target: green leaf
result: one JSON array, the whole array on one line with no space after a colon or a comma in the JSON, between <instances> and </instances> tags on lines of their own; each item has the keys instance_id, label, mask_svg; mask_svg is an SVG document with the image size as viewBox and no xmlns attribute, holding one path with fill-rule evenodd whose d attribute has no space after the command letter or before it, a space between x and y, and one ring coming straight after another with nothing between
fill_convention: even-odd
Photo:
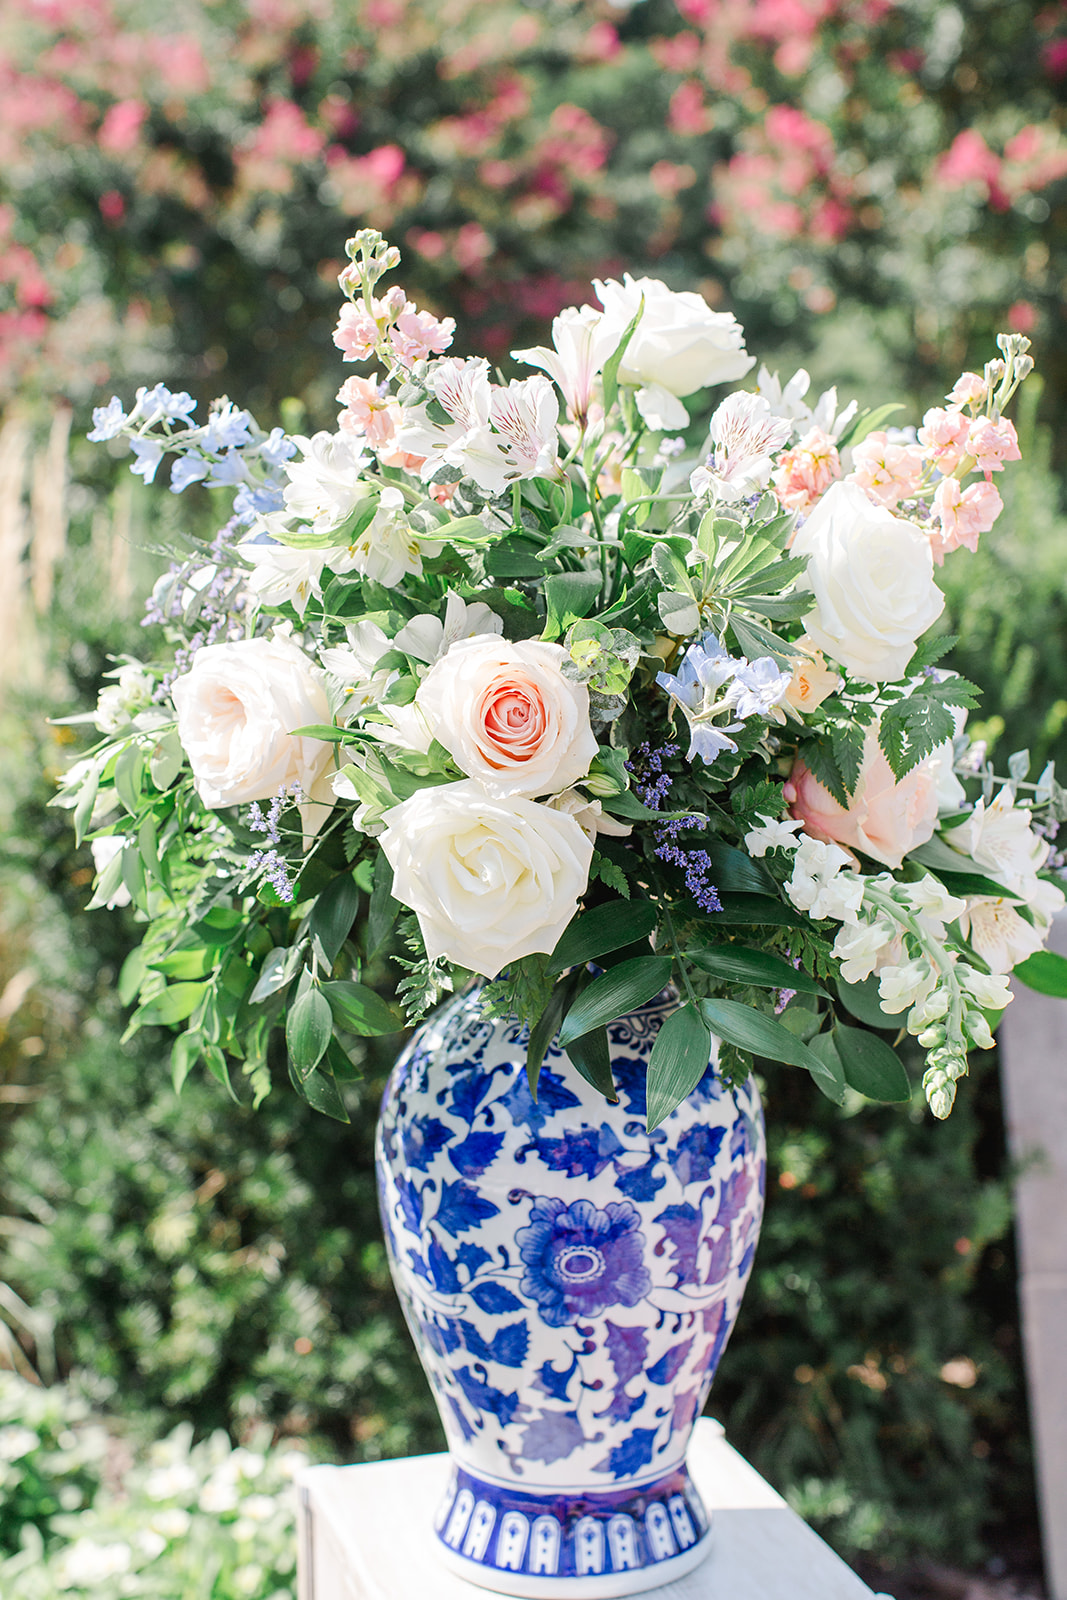
<instances>
[{"instance_id":1,"label":"green leaf","mask_svg":"<svg viewBox=\"0 0 1067 1600\"><path fill-rule=\"evenodd\" d=\"M117 984L117 992L122 1005L127 1006L132 1004L139 992L147 972L147 953L143 945L138 945L129 954L124 961L119 973Z\"/></svg>"},{"instance_id":2,"label":"green leaf","mask_svg":"<svg viewBox=\"0 0 1067 1600\"><path fill-rule=\"evenodd\" d=\"M544 586L547 614L543 637L550 640L557 639L575 622L586 617L594 605L600 593L602 581L599 573L578 571L556 574L546 579Z\"/></svg>"},{"instance_id":3,"label":"green leaf","mask_svg":"<svg viewBox=\"0 0 1067 1600\"><path fill-rule=\"evenodd\" d=\"M847 445L852 446L858 444L872 432L878 430L893 415L904 408L902 403L889 403L873 409L861 412L846 429L837 441L838 448L842 449Z\"/></svg>"},{"instance_id":4,"label":"green leaf","mask_svg":"<svg viewBox=\"0 0 1067 1600\"><path fill-rule=\"evenodd\" d=\"M616 401L618 390L618 372L624 355L644 311L644 299L643 294L637 311L625 330L618 345L603 367L602 376L603 404L605 413L610 412Z\"/></svg>"},{"instance_id":5,"label":"green leaf","mask_svg":"<svg viewBox=\"0 0 1067 1600\"><path fill-rule=\"evenodd\" d=\"M342 946L350 933L359 908L359 891L350 872L343 872L338 875L317 898L310 914L308 929L317 947L323 966L328 970L332 967Z\"/></svg>"},{"instance_id":6,"label":"green leaf","mask_svg":"<svg viewBox=\"0 0 1067 1600\"><path fill-rule=\"evenodd\" d=\"M549 975L564 971L568 967L583 965L601 955L650 936L658 921L658 911L651 901L644 900L612 900L576 916L564 931L551 956L546 969Z\"/></svg>"},{"instance_id":7,"label":"green leaf","mask_svg":"<svg viewBox=\"0 0 1067 1600\"><path fill-rule=\"evenodd\" d=\"M735 608L776 621L785 622L801 620L812 609L816 598L813 591L803 590L796 593L783 596L764 594L747 595L734 601Z\"/></svg>"},{"instance_id":8,"label":"green leaf","mask_svg":"<svg viewBox=\"0 0 1067 1600\"><path fill-rule=\"evenodd\" d=\"M350 1032L365 1036L385 1035L399 1031L404 1025L401 1017L371 987L352 981L331 981L321 984L321 990L338 1025Z\"/></svg>"},{"instance_id":9,"label":"green leaf","mask_svg":"<svg viewBox=\"0 0 1067 1600\"><path fill-rule=\"evenodd\" d=\"M227 1091L233 1101L239 1105L239 1098L234 1089L230 1078L227 1061L224 1052L216 1044L204 1043L202 1050L204 1060L209 1072Z\"/></svg>"},{"instance_id":10,"label":"green leaf","mask_svg":"<svg viewBox=\"0 0 1067 1600\"><path fill-rule=\"evenodd\" d=\"M795 647L748 617L742 618L735 610L730 617L730 627L741 650L751 660L770 655L781 667L789 665L791 658L799 653Z\"/></svg>"},{"instance_id":11,"label":"green leaf","mask_svg":"<svg viewBox=\"0 0 1067 1600\"><path fill-rule=\"evenodd\" d=\"M660 993L669 981L673 962L671 957L649 955L623 962L592 982L580 995L568 1013L560 1030L559 1039L561 1047L568 1048L571 1041L582 1035L638 1008Z\"/></svg>"},{"instance_id":12,"label":"green leaf","mask_svg":"<svg viewBox=\"0 0 1067 1600\"><path fill-rule=\"evenodd\" d=\"M90 772L81 786L77 803L74 809L73 818L77 845L81 845L91 825L91 818L99 787L100 774L97 768Z\"/></svg>"},{"instance_id":13,"label":"green leaf","mask_svg":"<svg viewBox=\"0 0 1067 1600\"><path fill-rule=\"evenodd\" d=\"M777 890L777 882L760 861L720 839L702 836L704 850L710 862L710 874L715 885L720 892L735 893L774 894Z\"/></svg>"},{"instance_id":14,"label":"green leaf","mask_svg":"<svg viewBox=\"0 0 1067 1600\"><path fill-rule=\"evenodd\" d=\"M882 710L879 725L879 744L895 777L900 780L939 745L953 737L955 722L951 712L939 696L932 693L923 692L892 702Z\"/></svg>"},{"instance_id":15,"label":"green leaf","mask_svg":"<svg viewBox=\"0 0 1067 1600\"><path fill-rule=\"evenodd\" d=\"M1060 998L1067 998L1067 960L1056 952L1045 950L1034 954L1014 968L1013 975L1028 987L1042 994Z\"/></svg>"},{"instance_id":16,"label":"green leaf","mask_svg":"<svg viewBox=\"0 0 1067 1600\"><path fill-rule=\"evenodd\" d=\"M195 947L173 950L151 962L151 968L169 978L185 980L195 980L207 977L213 968L216 957L214 951L201 945Z\"/></svg>"},{"instance_id":17,"label":"green leaf","mask_svg":"<svg viewBox=\"0 0 1067 1600\"><path fill-rule=\"evenodd\" d=\"M480 517L472 515L453 520L431 530L431 539L453 546L466 546L471 547L491 542L499 538L499 532L488 528Z\"/></svg>"},{"instance_id":18,"label":"green leaf","mask_svg":"<svg viewBox=\"0 0 1067 1600\"><path fill-rule=\"evenodd\" d=\"M808 1041L808 1050L820 1062L820 1070L810 1069L812 1078L822 1093L834 1103L840 1105L844 1100L846 1085L844 1070L833 1039L829 1033L821 1033Z\"/></svg>"},{"instance_id":19,"label":"green leaf","mask_svg":"<svg viewBox=\"0 0 1067 1600\"><path fill-rule=\"evenodd\" d=\"M343 1123L350 1123L350 1118L335 1079L332 1074L317 1068L311 1071L301 1084L301 1091L313 1109Z\"/></svg>"},{"instance_id":20,"label":"green leaf","mask_svg":"<svg viewBox=\"0 0 1067 1600\"><path fill-rule=\"evenodd\" d=\"M981 896L1020 902L1023 897L1012 893L1003 885L983 874L960 872L935 867L930 869L950 893L958 897ZM909 858L914 859L914 851ZM960 856L960 860L966 859Z\"/></svg>"},{"instance_id":21,"label":"green leaf","mask_svg":"<svg viewBox=\"0 0 1067 1600\"><path fill-rule=\"evenodd\" d=\"M392 897L393 870L384 852L379 850L375 863L366 931L366 948L368 958L373 957L385 942L395 923L400 911L400 904Z\"/></svg>"},{"instance_id":22,"label":"green leaf","mask_svg":"<svg viewBox=\"0 0 1067 1600\"><path fill-rule=\"evenodd\" d=\"M766 894L745 893L735 894L720 893L722 911L709 915L708 923L701 931L702 937L714 941L715 926L746 925L781 926L807 928L811 925L809 919L780 898Z\"/></svg>"},{"instance_id":23,"label":"green leaf","mask_svg":"<svg viewBox=\"0 0 1067 1600\"><path fill-rule=\"evenodd\" d=\"M536 1102L539 1076L544 1057L561 1023L580 981L580 971L574 971L554 986L546 1006L530 1031L526 1059L526 1072L531 1094Z\"/></svg>"},{"instance_id":24,"label":"green leaf","mask_svg":"<svg viewBox=\"0 0 1067 1600\"><path fill-rule=\"evenodd\" d=\"M276 947L264 958L257 981L248 998L249 1004L258 1004L288 985L296 975L303 958L304 944L289 947Z\"/></svg>"},{"instance_id":25,"label":"green leaf","mask_svg":"<svg viewBox=\"0 0 1067 1600\"><path fill-rule=\"evenodd\" d=\"M900 1018L881 1010L879 980L875 975L857 984L850 984L839 979L837 983L838 997L845 1008L853 1017L871 1027L886 1029L894 1029L900 1027Z\"/></svg>"},{"instance_id":26,"label":"green leaf","mask_svg":"<svg viewBox=\"0 0 1067 1600\"><path fill-rule=\"evenodd\" d=\"M175 1093L180 1093L185 1080L202 1053L204 1042L202 1035L194 1029L181 1034L176 1040L171 1050L171 1079Z\"/></svg>"},{"instance_id":27,"label":"green leaf","mask_svg":"<svg viewBox=\"0 0 1067 1600\"><path fill-rule=\"evenodd\" d=\"M687 1003L667 1017L655 1039L647 1068L647 1127L649 1132L661 1124L686 1098L707 1071L711 1055L711 1035L707 1025L693 1004Z\"/></svg>"},{"instance_id":28,"label":"green leaf","mask_svg":"<svg viewBox=\"0 0 1067 1600\"><path fill-rule=\"evenodd\" d=\"M802 740L798 752L801 758L818 782L824 786L841 806L847 808L851 798L835 753L832 739L818 736Z\"/></svg>"},{"instance_id":29,"label":"green leaf","mask_svg":"<svg viewBox=\"0 0 1067 1600\"><path fill-rule=\"evenodd\" d=\"M714 1034L728 1042L759 1056L804 1068L815 1075L823 1065L796 1036L775 1019L763 1012L735 1001L723 999L707 999L700 1002L701 1013Z\"/></svg>"},{"instance_id":30,"label":"green leaf","mask_svg":"<svg viewBox=\"0 0 1067 1600\"><path fill-rule=\"evenodd\" d=\"M667 588L657 596L657 607L662 624L668 633L681 637L689 637L700 631L700 615L696 601L691 596Z\"/></svg>"},{"instance_id":31,"label":"green leaf","mask_svg":"<svg viewBox=\"0 0 1067 1600\"><path fill-rule=\"evenodd\" d=\"M325 995L317 987L308 987L294 1002L286 1018L286 1040L291 1062L302 1080L315 1068L325 1052L333 1031L333 1017L331 1007Z\"/></svg>"},{"instance_id":32,"label":"green leaf","mask_svg":"<svg viewBox=\"0 0 1067 1600\"><path fill-rule=\"evenodd\" d=\"M902 1062L885 1040L864 1029L854 1028L838 1023L831 1032L842 1064L846 1081L854 1089L872 1100L895 1103L905 1102L911 1098L911 1085Z\"/></svg>"},{"instance_id":33,"label":"green leaf","mask_svg":"<svg viewBox=\"0 0 1067 1600\"><path fill-rule=\"evenodd\" d=\"M131 740L120 752L116 760L114 772L115 790L124 809L131 815L136 815L142 805L142 785L144 765L143 754L137 743Z\"/></svg>"},{"instance_id":34,"label":"green leaf","mask_svg":"<svg viewBox=\"0 0 1067 1600\"><path fill-rule=\"evenodd\" d=\"M485 566L488 575L493 577L514 578L544 577L546 567L539 558L540 547L531 540L518 537L509 537L490 547L485 556Z\"/></svg>"},{"instance_id":35,"label":"green leaf","mask_svg":"<svg viewBox=\"0 0 1067 1600\"><path fill-rule=\"evenodd\" d=\"M687 950L685 957L702 970L725 981L773 989L791 989L796 992L818 994L822 992L819 985L803 971L794 969L789 962L768 952L742 948L732 944Z\"/></svg>"},{"instance_id":36,"label":"green leaf","mask_svg":"<svg viewBox=\"0 0 1067 1600\"><path fill-rule=\"evenodd\" d=\"M149 774L152 782L156 789L162 792L168 790L181 770L184 763L185 757L176 729L172 728L163 734L152 747L149 753Z\"/></svg>"},{"instance_id":37,"label":"green leaf","mask_svg":"<svg viewBox=\"0 0 1067 1600\"><path fill-rule=\"evenodd\" d=\"M850 798L854 793L858 782L865 744L866 730L862 725L854 722L831 723L829 730L832 751L835 763L841 776L843 787Z\"/></svg>"},{"instance_id":38,"label":"green leaf","mask_svg":"<svg viewBox=\"0 0 1067 1600\"><path fill-rule=\"evenodd\" d=\"M571 1040L567 1048L567 1056L579 1074L613 1104L618 1103L619 1096L611 1073L609 1044L605 1027L601 1026Z\"/></svg>"},{"instance_id":39,"label":"green leaf","mask_svg":"<svg viewBox=\"0 0 1067 1600\"><path fill-rule=\"evenodd\" d=\"M361 741L365 736L361 730L337 726L332 724L308 724L288 731L291 737L310 737L322 742L339 744Z\"/></svg>"},{"instance_id":40,"label":"green leaf","mask_svg":"<svg viewBox=\"0 0 1067 1600\"><path fill-rule=\"evenodd\" d=\"M209 986L207 982L180 982L171 985L160 994L147 1001L138 1008L131 1020L139 1026L156 1025L166 1026L186 1019L197 1007Z\"/></svg>"}]
</instances>

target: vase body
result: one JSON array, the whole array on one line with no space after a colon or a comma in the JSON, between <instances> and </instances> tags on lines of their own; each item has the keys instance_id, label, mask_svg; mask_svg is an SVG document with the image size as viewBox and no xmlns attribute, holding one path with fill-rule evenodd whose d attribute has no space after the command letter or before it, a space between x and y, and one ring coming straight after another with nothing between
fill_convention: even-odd
<instances>
[{"instance_id":1,"label":"vase body","mask_svg":"<svg viewBox=\"0 0 1067 1600\"><path fill-rule=\"evenodd\" d=\"M441 1414L454 1466L436 1526L443 1560L470 1580L506 1595L596 1600L638 1592L678 1578L704 1558L710 1534L708 1518L685 1468L686 1447L740 1305L762 1218L765 1152L761 1107L754 1082L727 1091L711 1065L688 1099L650 1135L645 1128L645 1069L656 1033L675 1002L668 994L608 1028L619 1103L611 1106L553 1046L545 1057L535 1103L525 1077L525 1029L484 1018L476 991L458 996L420 1028L397 1062L383 1100L377 1151L379 1198L394 1281Z\"/></svg>"}]
</instances>

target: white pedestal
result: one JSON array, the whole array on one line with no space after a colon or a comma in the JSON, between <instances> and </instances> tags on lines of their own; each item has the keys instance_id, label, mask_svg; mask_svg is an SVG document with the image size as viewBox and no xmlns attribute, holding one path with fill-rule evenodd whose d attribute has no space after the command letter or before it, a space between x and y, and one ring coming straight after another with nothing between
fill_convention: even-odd
<instances>
[{"instance_id":1,"label":"white pedestal","mask_svg":"<svg viewBox=\"0 0 1067 1600\"><path fill-rule=\"evenodd\" d=\"M299 1600L489 1600L490 1592L450 1573L441 1565L431 1524L447 1478L448 1458L442 1454L358 1466L309 1468L298 1479L300 1506ZM786 1504L784 1500L726 1442L719 1425L708 1418L698 1421L688 1456L690 1473L712 1516L711 1550L706 1560L686 1577L649 1592L652 1600L872 1600L872 1592Z\"/></svg>"}]
</instances>

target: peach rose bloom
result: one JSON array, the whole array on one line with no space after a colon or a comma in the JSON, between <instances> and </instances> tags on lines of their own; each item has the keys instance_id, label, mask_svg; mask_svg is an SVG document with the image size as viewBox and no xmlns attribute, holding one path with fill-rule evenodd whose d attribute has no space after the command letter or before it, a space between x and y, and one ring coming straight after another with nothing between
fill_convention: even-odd
<instances>
[{"instance_id":1,"label":"peach rose bloom","mask_svg":"<svg viewBox=\"0 0 1067 1600\"><path fill-rule=\"evenodd\" d=\"M840 805L798 757L783 791L793 817L803 822L805 832L818 839L854 848L893 869L900 866L907 852L930 839L935 829L938 812L936 772L923 761L898 782L877 742L877 726L867 730L858 784L847 808Z\"/></svg>"},{"instance_id":2,"label":"peach rose bloom","mask_svg":"<svg viewBox=\"0 0 1067 1600\"><path fill-rule=\"evenodd\" d=\"M828 666L821 650L820 651L806 635L797 641L796 648L804 653L794 658L792 678L784 698L786 705L801 713L813 710L841 686L843 680L839 674Z\"/></svg>"}]
</instances>

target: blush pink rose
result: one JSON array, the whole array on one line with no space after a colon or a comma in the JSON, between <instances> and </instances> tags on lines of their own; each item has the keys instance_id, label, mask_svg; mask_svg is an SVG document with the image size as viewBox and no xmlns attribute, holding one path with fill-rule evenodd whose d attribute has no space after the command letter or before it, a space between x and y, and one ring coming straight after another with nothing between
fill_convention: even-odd
<instances>
[{"instance_id":1,"label":"blush pink rose","mask_svg":"<svg viewBox=\"0 0 1067 1600\"><path fill-rule=\"evenodd\" d=\"M932 837L938 817L937 772L925 761L897 781L878 743L876 726L868 729L857 787L848 807L841 806L798 757L783 791L793 817L803 822L805 832L817 839L850 847L895 870L907 853Z\"/></svg>"},{"instance_id":2,"label":"blush pink rose","mask_svg":"<svg viewBox=\"0 0 1067 1600\"><path fill-rule=\"evenodd\" d=\"M561 668L567 653L557 644L534 640L511 642L495 637L481 636L457 640L430 670L415 696L438 742L450 752L461 770L495 796L539 796L558 793L584 778L598 749L590 724L587 688L565 677Z\"/></svg>"}]
</instances>

